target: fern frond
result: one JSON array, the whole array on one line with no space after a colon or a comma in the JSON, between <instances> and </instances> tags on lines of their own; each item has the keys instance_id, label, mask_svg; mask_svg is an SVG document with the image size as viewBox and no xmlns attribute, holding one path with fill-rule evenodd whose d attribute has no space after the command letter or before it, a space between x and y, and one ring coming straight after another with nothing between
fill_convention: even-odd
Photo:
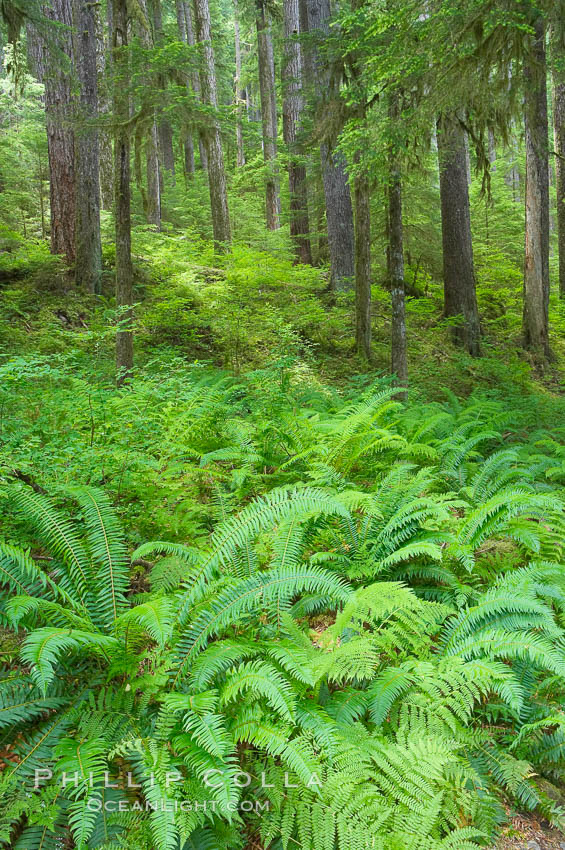
<instances>
[{"instance_id":1,"label":"fern frond","mask_svg":"<svg viewBox=\"0 0 565 850\"><path fill-rule=\"evenodd\" d=\"M66 575L65 589L84 603L91 575L90 564L85 550L80 540L76 527L71 522L55 509L51 501L41 494L36 493L30 488L17 486L9 489L10 499L20 513L33 528L41 540L55 556L61 559L67 568Z\"/></svg>"},{"instance_id":2,"label":"fern frond","mask_svg":"<svg viewBox=\"0 0 565 850\"><path fill-rule=\"evenodd\" d=\"M126 606L125 594L129 583L129 561L122 530L109 499L99 488L70 488L71 493L81 506L87 531L87 539L93 565L93 585L95 589L97 604L96 610L100 612L105 626L111 626Z\"/></svg>"}]
</instances>

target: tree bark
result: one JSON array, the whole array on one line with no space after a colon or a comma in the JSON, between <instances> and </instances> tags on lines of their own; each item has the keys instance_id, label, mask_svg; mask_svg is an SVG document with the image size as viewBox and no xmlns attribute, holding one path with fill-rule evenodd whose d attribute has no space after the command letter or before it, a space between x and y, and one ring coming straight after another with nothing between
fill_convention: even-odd
<instances>
[{"instance_id":1,"label":"tree bark","mask_svg":"<svg viewBox=\"0 0 565 850\"><path fill-rule=\"evenodd\" d=\"M49 5L43 5L43 12L46 17L62 25L57 34L57 46L61 54L55 57L52 47L46 43L45 38L32 27L28 26L28 49L33 72L45 86L45 106L50 182L50 240L52 253L64 255L69 263L75 262L75 147L73 127L73 101L69 68L73 60L72 37L72 11L71 0L52 0Z\"/></svg>"},{"instance_id":2,"label":"tree bark","mask_svg":"<svg viewBox=\"0 0 565 850\"><path fill-rule=\"evenodd\" d=\"M129 62L127 53L128 41L128 23L127 0L113 0L113 46L115 77L113 104L115 118L117 125L114 148L115 160L115 231L116 253L116 303L118 311L119 328L116 334L116 359L117 381L119 386L129 381L133 373L133 271L131 255L131 209L130 186L130 141L127 123L129 119Z\"/></svg>"},{"instance_id":3,"label":"tree bark","mask_svg":"<svg viewBox=\"0 0 565 850\"><path fill-rule=\"evenodd\" d=\"M96 9L91 0L75 0L76 37L75 50L77 74L80 88L80 105L79 122L75 135L76 177L76 246L75 279L78 285L93 293L100 293L102 262L100 224L100 179L98 131L94 123L98 117L97 54Z\"/></svg>"},{"instance_id":4,"label":"tree bark","mask_svg":"<svg viewBox=\"0 0 565 850\"><path fill-rule=\"evenodd\" d=\"M371 235L370 212L370 190L368 177L365 172L355 176L354 185L355 207L355 292L356 314L356 341L358 353L364 356L367 360L371 360L371 339L372 335L371 320L371 258L370 253Z\"/></svg>"},{"instance_id":5,"label":"tree bark","mask_svg":"<svg viewBox=\"0 0 565 850\"><path fill-rule=\"evenodd\" d=\"M235 51L236 71L234 83L234 88L236 108L236 143L237 147L236 162L238 168L244 167L245 161L242 119L242 109L245 93L241 88L241 80L242 64L241 49L240 32L237 0L234 0L234 23Z\"/></svg>"},{"instance_id":6,"label":"tree bark","mask_svg":"<svg viewBox=\"0 0 565 850\"><path fill-rule=\"evenodd\" d=\"M145 143L147 187L145 210L147 221L157 231L161 231L161 179L159 153L159 144L157 124L154 119L150 126Z\"/></svg>"},{"instance_id":7,"label":"tree bark","mask_svg":"<svg viewBox=\"0 0 565 850\"><path fill-rule=\"evenodd\" d=\"M462 318L452 329L452 338L455 343L464 347L473 356L480 355L480 324L477 304L471 230L465 134L456 116L448 115L439 120L437 136L439 164L443 254L444 294L444 316Z\"/></svg>"},{"instance_id":8,"label":"tree bark","mask_svg":"<svg viewBox=\"0 0 565 850\"><path fill-rule=\"evenodd\" d=\"M263 151L266 170L265 190L266 194L266 222L269 230L277 230L280 226L280 199L279 178L277 168L277 137L278 129L275 84L274 57L270 22L265 6L264 0L256 0L256 24L258 44L258 67L262 121Z\"/></svg>"},{"instance_id":9,"label":"tree bark","mask_svg":"<svg viewBox=\"0 0 565 850\"><path fill-rule=\"evenodd\" d=\"M351 287L354 276L354 263L355 243L352 205L345 160L342 154L334 152L329 141L324 141L320 146L321 161L326 211L326 218L330 259L330 286L334 291ZM302 0L300 15L301 19L301 30L326 39L329 34L330 6L329 0ZM305 51L305 70L310 86L316 93L327 92L330 87L330 73L316 46L312 44ZM319 112L324 108L324 102L322 99L318 107Z\"/></svg>"},{"instance_id":10,"label":"tree bark","mask_svg":"<svg viewBox=\"0 0 565 850\"><path fill-rule=\"evenodd\" d=\"M159 140L157 122L155 111L153 109L145 141L146 176L147 188L145 193L141 184L140 185L145 215L148 223L157 231L161 231L161 214L162 210L161 195L161 175L159 153ZM150 9L147 0L137 0L139 7L143 16L142 20L137 22L137 32L144 48L148 50L154 46L150 23ZM153 86L155 81L148 76L144 84L148 89Z\"/></svg>"},{"instance_id":11,"label":"tree bark","mask_svg":"<svg viewBox=\"0 0 565 850\"><path fill-rule=\"evenodd\" d=\"M553 74L553 110L556 183L557 223L559 266L559 298L565 300L565 72L557 69L554 63ZM554 61L563 59L563 48L555 24L552 30L552 57ZM562 22L561 27L565 26Z\"/></svg>"},{"instance_id":12,"label":"tree bark","mask_svg":"<svg viewBox=\"0 0 565 850\"><path fill-rule=\"evenodd\" d=\"M160 115L158 126L159 141L162 158L163 168L169 172L173 185L175 185L175 162L172 125L166 116ZM153 15L155 38L155 44L158 46L163 44L164 37L161 0L152 0L153 8ZM162 75L158 75L158 82L159 88L164 91L167 86L166 78Z\"/></svg>"},{"instance_id":13,"label":"tree bark","mask_svg":"<svg viewBox=\"0 0 565 850\"><path fill-rule=\"evenodd\" d=\"M194 47L196 43L190 3L186 0L183 0L183 6L185 14L185 21L187 36L187 42L189 46ZM199 150L200 166L203 170L207 170L208 165L205 135L203 131L199 129ZM202 98L200 76L197 70L191 76L191 83L194 94L202 102Z\"/></svg>"},{"instance_id":14,"label":"tree bark","mask_svg":"<svg viewBox=\"0 0 565 850\"><path fill-rule=\"evenodd\" d=\"M283 6L284 16L284 45L282 75L283 91L283 137L288 150L289 158L288 172L290 199L290 233L295 245L297 262L311 264L312 258L309 231L306 167L299 155L298 135L300 131L304 102L302 91L302 53L298 36L300 31L299 16L299 0L284 0Z\"/></svg>"},{"instance_id":15,"label":"tree bark","mask_svg":"<svg viewBox=\"0 0 565 850\"><path fill-rule=\"evenodd\" d=\"M388 191L388 224L389 248L388 253L391 293L392 316L391 321L391 371L395 378L395 383L402 388L406 388L408 377L406 332L405 297L405 279L403 227L402 190L400 166L395 150L391 146L390 159L390 171ZM398 98L392 97L389 112L392 121L399 121L399 109ZM402 399L406 397L406 392L398 394Z\"/></svg>"},{"instance_id":16,"label":"tree bark","mask_svg":"<svg viewBox=\"0 0 565 850\"><path fill-rule=\"evenodd\" d=\"M107 33L105 37L103 20L98 8L94 6L96 18L97 36L98 99L99 103L99 114L108 120L111 113L111 95L106 77L106 70L111 64L112 28L112 0L107 0ZM111 210L113 206L114 190L113 143L111 131L103 127L99 131L100 192L101 196L101 205L104 210Z\"/></svg>"},{"instance_id":17,"label":"tree bark","mask_svg":"<svg viewBox=\"0 0 565 850\"><path fill-rule=\"evenodd\" d=\"M201 48L201 90L203 103L209 106L214 114L210 118L204 132L204 137L206 149L214 241L218 250L228 250L231 243L231 232L227 194L227 188L219 120L217 116L218 105L215 63L211 37L211 26L209 5L208 0L195 0L194 5L197 38Z\"/></svg>"},{"instance_id":18,"label":"tree bark","mask_svg":"<svg viewBox=\"0 0 565 850\"><path fill-rule=\"evenodd\" d=\"M195 172L195 166L194 143L191 129L188 125L184 125L182 134L183 156L184 170L185 180L188 180ZM185 5L183 0L176 0L176 12L179 35L180 40L184 43L188 43L188 37ZM186 79L187 90L190 91L190 80L187 74Z\"/></svg>"},{"instance_id":19,"label":"tree bark","mask_svg":"<svg viewBox=\"0 0 565 850\"><path fill-rule=\"evenodd\" d=\"M545 51L545 28L541 15L535 23L535 38L525 69L525 140L526 144L525 237L523 335L525 347L545 358L550 356L548 324L549 300L549 179L548 156L548 119Z\"/></svg>"}]
</instances>

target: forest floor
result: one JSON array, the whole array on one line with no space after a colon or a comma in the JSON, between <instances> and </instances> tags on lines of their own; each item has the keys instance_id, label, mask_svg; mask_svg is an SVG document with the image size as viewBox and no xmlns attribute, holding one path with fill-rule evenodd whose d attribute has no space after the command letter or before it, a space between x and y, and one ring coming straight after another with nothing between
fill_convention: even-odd
<instances>
[{"instance_id":1,"label":"forest floor","mask_svg":"<svg viewBox=\"0 0 565 850\"><path fill-rule=\"evenodd\" d=\"M530 814L519 814L514 816L504 828L500 839L494 850L565 850L565 834L542 825L536 817Z\"/></svg>"},{"instance_id":2,"label":"forest floor","mask_svg":"<svg viewBox=\"0 0 565 850\"><path fill-rule=\"evenodd\" d=\"M336 388L340 392L363 387L388 371L390 328L389 292L374 286L374 364L361 363L354 352L353 293L330 295L319 269L299 268L261 253L236 251L223 269L216 269L211 256L198 254L198 247L157 235L137 234L136 271L136 370L142 379L153 380L150 365L163 357L163 369L192 366L205 364L238 375L269 368L272 361L287 359L292 379L312 389ZM73 473L74 453L71 442L59 447L55 438L66 418L72 423L71 437L80 432L72 417L79 406L77 391L83 392L84 419L102 410L105 428L106 405L126 404L118 397L104 401L107 387L113 385L114 312L111 307L112 278L111 257L105 257L104 296L96 301L74 289L72 278L57 260L38 248L0 257L0 360L22 358L10 381L27 380L27 371L61 381L61 394L52 396L53 415L47 418L48 400L27 385L28 398L18 395L21 408L13 439L14 447L23 444L18 427L28 442L8 459L9 468L40 470L45 479ZM483 359L474 359L450 347L448 326L441 317L440 297L431 286L429 292L408 302L409 352L412 399L458 403L457 399L481 393L481 399L502 401L511 409L530 408L538 426L558 433L563 425L563 400L565 393L565 310L554 302L552 314L552 338L556 360L542 372L520 348L520 309L501 292L482 291ZM118 480L117 492L130 508L129 520L143 539L148 526L163 521L162 537L182 535L194 517L179 508L178 516L161 507L162 493L155 483L135 489L135 475L128 481L123 471L135 456L132 448L110 443L107 477ZM565 850L565 835L544 825L532 815L518 814L510 818L494 850ZM76 381L70 394L55 370L70 368ZM0 393L0 428L4 401L11 388L7 383ZM93 425L87 452L101 438ZM28 438L26 421L34 424L33 440ZM52 439L56 448L49 456L44 448ZM182 500L171 483L170 500ZM130 429L141 434L141 416ZM131 508L138 501L148 519ZM140 479L145 468L136 456ZM146 490L161 512L156 515Z\"/></svg>"}]
</instances>

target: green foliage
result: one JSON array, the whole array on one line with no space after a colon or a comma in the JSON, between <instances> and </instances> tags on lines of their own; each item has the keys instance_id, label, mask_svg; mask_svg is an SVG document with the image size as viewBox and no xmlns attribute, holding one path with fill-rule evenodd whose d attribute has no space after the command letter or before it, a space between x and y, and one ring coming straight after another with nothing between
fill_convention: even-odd
<instances>
[{"instance_id":1,"label":"green foliage","mask_svg":"<svg viewBox=\"0 0 565 850\"><path fill-rule=\"evenodd\" d=\"M562 776L565 586L562 576L563 508L557 463L561 445L544 437L539 404L511 410L506 402L479 396L464 403L398 405L384 380L343 398L276 366L238 380L213 370L155 360L127 393L92 383L62 359L59 366L16 358L3 366L12 391L25 385L32 394L48 380L53 397L30 432L41 427L44 467L33 486L6 482L0 502L5 531L0 560L3 619L13 671L0 681L0 727L9 761L1 784L4 801L0 838L4 846L56 846L63 839L93 850L128 845L139 850L216 846L239 850L243 832L266 846L444 848L471 850L491 838L504 815L505 797L560 824L562 814L546 790ZM36 469L30 450L11 437L5 445L5 479ZM49 404L58 404L73 387L73 401L50 423ZM60 454L61 429L74 453ZM140 542L155 527L163 541Z\"/></svg>"}]
</instances>

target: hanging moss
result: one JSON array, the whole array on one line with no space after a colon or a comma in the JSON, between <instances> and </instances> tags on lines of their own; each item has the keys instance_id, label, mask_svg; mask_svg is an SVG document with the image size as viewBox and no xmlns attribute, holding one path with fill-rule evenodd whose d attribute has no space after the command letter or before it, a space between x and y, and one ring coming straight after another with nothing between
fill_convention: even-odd
<instances>
[{"instance_id":1,"label":"hanging moss","mask_svg":"<svg viewBox=\"0 0 565 850\"><path fill-rule=\"evenodd\" d=\"M23 8L20 2L14 2L14 0L0 0L0 9L4 22L6 23L8 35L8 41L14 45L17 41L26 16Z\"/></svg>"}]
</instances>

